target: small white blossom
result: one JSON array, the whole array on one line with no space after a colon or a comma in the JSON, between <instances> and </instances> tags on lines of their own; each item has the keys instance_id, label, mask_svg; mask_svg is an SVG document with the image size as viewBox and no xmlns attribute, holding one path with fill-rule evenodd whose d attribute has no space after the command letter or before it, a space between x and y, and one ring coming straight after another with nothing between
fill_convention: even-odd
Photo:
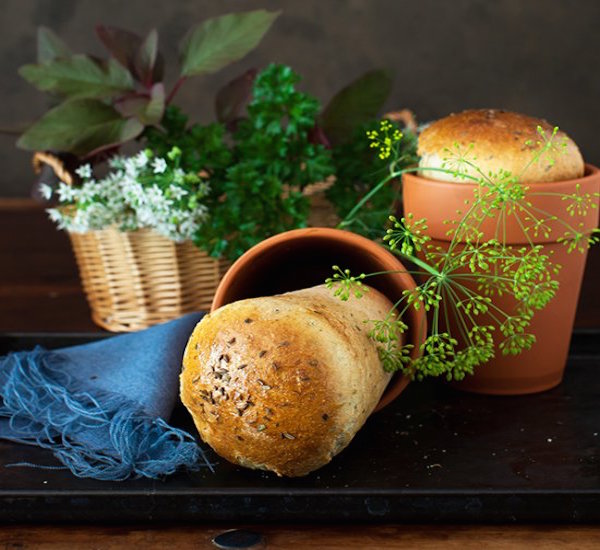
<instances>
[{"instance_id":1,"label":"small white blossom","mask_svg":"<svg viewBox=\"0 0 600 550\"><path fill-rule=\"evenodd\" d=\"M41 196L45 199L48 200L52 197L53 191L52 187L47 184L43 183L41 183L39 187L39 191Z\"/></svg>"},{"instance_id":2,"label":"small white blossom","mask_svg":"<svg viewBox=\"0 0 600 550\"><path fill-rule=\"evenodd\" d=\"M145 151L142 151L135 155L132 159L134 163L138 168L142 168L146 166L149 160L148 156Z\"/></svg>"},{"instance_id":3,"label":"small white blossom","mask_svg":"<svg viewBox=\"0 0 600 550\"><path fill-rule=\"evenodd\" d=\"M149 228L177 242L191 240L208 217L208 210L205 205L195 203L193 209L187 209L185 205L175 206L183 198L191 194L199 199L208 193L209 187L205 181L186 181L186 173L180 168L173 168L166 159L156 158L150 163L151 154L143 152L131 157L114 157L108 161L112 171L101 180L92 179L91 168L80 167L78 173L84 181L81 185L73 187L61 182L55 192L62 206L70 207L49 209L48 214L59 228L74 232L86 232L114 226L123 231L130 231L142 228ZM158 173L171 178L171 184L165 187L153 182L151 176Z\"/></svg>"},{"instance_id":4,"label":"small white blossom","mask_svg":"<svg viewBox=\"0 0 600 550\"><path fill-rule=\"evenodd\" d=\"M167 168L167 164L165 160L162 158L158 157L153 160L152 164L153 168L155 174L160 174L164 173Z\"/></svg>"},{"instance_id":5,"label":"small white blossom","mask_svg":"<svg viewBox=\"0 0 600 550\"><path fill-rule=\"evenodd\" d=\"M68 202L72 201L75 197L77 193L75 189L70 185L63 182L60 182L58 187L57 192L60 202Z\"/></svg>"},{"instance_id":6,"label":"small white blossom","mask_svg":"<svg viewBox=\"0 0 600 550\"><path fill-rule=\"evenodd\" d=\"M188 191L179 186L175 185L171 184L173 185L170 185L169 190L170 194L173 199L178 200L187 195Z\"/></svg>"},{"instance_id":7,"label":"small white blossom","mask_svg":"<svg viewBox=\"0 0 600 550\"><path fill-rule=\"evenodd\" d=\"M132 178L137 178L139 174L138 171L138 167L136 163L135 162L134 158L126 158L123 163L124 169L126 174Z\"/></svg>"},{"instance_id":8,"label":"small white blossom","mask_svg":"<svg viewBox=\"0 0 600 550\"><path fill-rule=\"evenodd\" d=\"M60 222L63 216L63 215L59 210L55 208L47 209L47 210L50 220L56 223Z\"/></svg>"},{"instance_id":9,"label":"small white blossom","mask_svg":"<svg viewBox=\"0 0 600 550\"><path fill-rule=\"evenodd\" d=\"M112 168L120 170L124 169L125 158L122 156L117 155L112 157L108 160L108 165Z\"/></svg>"},{"instance_id":10,"label":"small white blossom","mask_svg":"<svg viewBox=\"0 0 600 550\"><path fill-rule=\"evenodd\" d=\"M92 169L90 164L86 164L77 168L75 171L78 176L83 179L90 179L92 176Z\"/></svg>"},{"instance_id":11,"label":"small white blossom","mask_svg":"<svg viewBox=\"0 0 600 550\"><path fill-rule=\"evenodd\" d=\"M174 177L173 179L175 183L179 183L180 184L184 182L184 180L185 172L180 168L176 168L174 171Z\"/></svg>"}]
</instances>

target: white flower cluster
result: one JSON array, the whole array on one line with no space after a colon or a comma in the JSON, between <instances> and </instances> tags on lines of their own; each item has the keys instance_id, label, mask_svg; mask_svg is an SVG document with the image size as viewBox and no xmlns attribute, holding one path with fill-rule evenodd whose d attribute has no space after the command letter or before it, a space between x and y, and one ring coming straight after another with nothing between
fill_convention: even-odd
<instances>
[{"instance_id":1,"label":"white flower cluster","mask_svg":"<svg viewBox=\"0 0 600 550\"><path fill-rule=\"evenodd\" d=\"M208 220L208 208L200 202L209 192L208 184L195 174L185 172L178 167L180 151L175 147L166 160L155 156L149 151L143 151L132 157L115 157L109 161L111 171L104 179L94 180L90 165L81 166L76 172L82 180L81 186L70 186L62 181L54 192L50 186L42 185L41 192L47 199L55 192L60 205L48 210L51 219L57 223L59 228L78 233L82 233L114 226L123 231L130 231L142 228L150 228L169 239L180 242L192 239L197 230Z\"/></svg>"}]
</instances>

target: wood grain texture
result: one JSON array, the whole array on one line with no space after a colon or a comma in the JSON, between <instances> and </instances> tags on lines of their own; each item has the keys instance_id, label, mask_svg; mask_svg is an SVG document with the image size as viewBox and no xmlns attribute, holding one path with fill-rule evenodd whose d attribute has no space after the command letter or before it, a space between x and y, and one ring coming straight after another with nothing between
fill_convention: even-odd
<instances>
[{"instance_id":1,"label":"wood grain texture","mask_svg":"<svg viewBox=\"0 0 600 550\"><path fill-rule=\"evenodd\" d=\"M41 206L30 200L14 199L3 199L0 204L0 331L6 332L31 331L97 331L101 330L91 321L89 309L82 290L76 265L68 238L64 232L58 231Z\"/></svg>"},{"instance_id":2,"label":"wood grain texture","mask_svg":"<svg viewBox=\"0 0 600 550\"><path fill-rule=\"evenodd\" d=\"M263 543L252 547L271 550L297 550L304 549L327 550L345 550L349 548L420 550L481 550L504 550L534 547L538 550L560 549L565 550L597 550L600 539L600 527L540 526L429 526L417 525L347 526L302 526L244 526L263 535ZM25 549L48 550L93 548L99 550L136 549L151 550L169 548L180 550L214 549L213 538L229 528L228 526L205 526L171 525L149 528L141 526L77 526L7 526L0 528L0 547L7 549Z\"/></svg>"}]
</instances>

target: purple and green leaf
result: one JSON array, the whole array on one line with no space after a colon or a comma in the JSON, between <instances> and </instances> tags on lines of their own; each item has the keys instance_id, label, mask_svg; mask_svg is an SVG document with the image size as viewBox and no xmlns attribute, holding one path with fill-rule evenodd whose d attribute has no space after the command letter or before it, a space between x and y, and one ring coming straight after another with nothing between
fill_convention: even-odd
<instances>
[{"instance_id":1,"label":"purple and green leaf","mask_svg":"<svg viewBox=\"0 0 600 550\"><path fill-rule=\"evenodd\" d=\"M43 64L31 64L22 66L19 70L19 74L40 90L67 96L71 98L110 98L130 91L134 89L133 79L129 71L113 59L101 65L87 55L73 55L67 58L58 58Z\"/></svg>"},{"instance_id":2,"label":"purple and green leaf","mask_svg":"<svg viewBox=\"0 0 600 550\"><path fill-rule=\"evenodd\" d=\"M342 143L350 139L355 129L377 117L391 91L392 85L392 77L388 70L374 70L366 73L345 87L333 97L320 116L320 125L332 144Z\"/></svg>"},{"instance_id":3,"label":"purple and green leaf","mask_svg":"<svg viewBox=\"0 0 600 550\"><path fill-rule=\"evenodd\" d=\"M128 141L140 135L144 128L143 124L135 118L123 118L120 113L110 106L96 99L75 99L66 102L49 111L23 134L17 143L20 148L31 150L52 150L72 153L81 157L90 156L100 151Z\"/></svg>"},{"instance_id":4,"label":"purple and green leaf","mask_svg":"<svg viewBox=\"0 0 600 550\"><path fill-rule=\"evenodd\" d=\"M144 39L135 33L120 28L102 25L97 25L96 30L97 36L110 53L123 67L127 68L136 79L148 87L153 83L162 80L164 73L164 60L158 49L158 34L156 30L152 30Z\"/></svg>"},{"instance_id":5,"label":"purple and green leaf","mask_svg":"<svg viewBox=\"0 0 600 550\"><path fill-rule=\"evenodd\" d=\"M229 125L243 117L244 110L250 101L252 96L252 88L257 74L257 70L253 68L248 70L241 75L230 81L217 92L215 100L215 108L218 121Z\"/></svg>"},{"instance_id":6,"label":"purple and green leaf","mask_svg":"<svg viewBox=\"0 0 600 550\"><path fill-rule=\"evenodd\" d=\"M46 27L42 26L38 28L37 35L37 60L39 64L48 63L59 58L66 58L70 56L71 52L67 45L52 31Z\"/></svg>"},{"instance_id":7,"label":"purple and green leaf","mask_svg":"<svg viewBox=\"0 0 600 550\"><path fill-rule=\"evenodd\" d=\"M181 63L182 68L181 73L184 77L215 72L227 65L242 58L257 46L280 13L263 10L256 10L248 12L229 14L207 20L191 29L180 45Z\"/></svg>"}]
</instances>

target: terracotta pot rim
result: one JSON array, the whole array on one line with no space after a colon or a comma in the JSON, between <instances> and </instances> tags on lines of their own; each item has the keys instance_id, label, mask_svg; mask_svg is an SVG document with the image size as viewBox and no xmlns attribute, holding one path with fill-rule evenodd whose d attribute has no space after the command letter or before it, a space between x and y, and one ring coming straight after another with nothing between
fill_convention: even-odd
<instances>
[{"instance_id":1,"label":"terracotta pot rim","mask_svg":"<svg viewBox=\"0 0 600 550\"><path fill-rule=\"evenodd\" d=\"M527 331L538 337L535 345L518 356L504 355L498 348L499 341L495 338L496 356L487 363L476 368L474 375L454 384L466 390L484 394L521 395L549 389L560 382L566 363L569 342L582 280L587 250L570 255L560 238L566 230L559 220L568 215L563 195L571 195L580 186L583 193L597 193L600 183L600 169L588 164L582 178L552 182L523 183L525 194L531 206L548 219L544 223L548 229L525 237L523 227L515 217L507 215L503 221L502 239L506 244L518 246L534 244L543 246L541 251L563 267L556 279L560 284L556 295L544 310L536 312ZM431 245L445 252L456 235L447 222L462 220L466 204L470 204L478 190L477 183L449 182L405 174L404 185L404 199L405 215L411 213L417 219L427 219L426 235L431 238ZM570 224L583 232L591 231L598 226L598 208L591 207L570 217ZM493 214L483 216L477 227L482 240L498 238L500 216ZM515 306L515 299L506 293L492 298L498 306L510 313ZM450 326L458 331L459 320L450 317ZM465 286L476 289L477 281L463 281ZM593 204L597 207L598 199L594 198Z\"/></svg>"},{"instance_id":2,"label":"terracotta pot rim","mask_svg":"<svg viewBox=\"0 0 600 550\"><path fill-rule=\"evenodd\" d=\"M333 237L346 242L361 242L364 247L374 252L377 256L393 258L397 263L404 267L400 261L390 252L380 245L369 239L353 232L336 228L320 227L309 227L290 230L265 239L248 250L233 263L222 279L215 293L211 307L211 312L223 305L223 296L230 280L240 268L247 264L256 256L275 245L286 242L293 238L302 237L313 234L316 235Z\"/></svg>"},{"instance_id":3,"label":"terracotta pot rim","mask_svg":"<svg viewBox=\"0 0 600 550\"><path fill-rule=\"evenodd\" d=\"M223 277L215 293L211 308L211 312L226 304L224 299L227 288L240 271L258 256L273 247L297 238L303 238L307 236L328 237L358 246L370 253L384 263L394 262L405 271L396 275L403 280L404 287L416 286L414 279L396 256L382 246L367 238L352 232L340 229L323 227L312 227L291 230L268 238L254 246L237 259ZM415 358L421 355L420 347L425 340L427 331L425 314L422 309L418 310L411 309L410 314L413 326L409 333L409 342L414 345L411 355ZM410 377L397 373L394 374L374 411L378 411L393 401L406 387L410 381Z\"/></svg>"},{"instance_id":4,"label":"terracotta pot rim","mask_svg":"<svg viewBox=\"0 0 600 550\"><path fill-rule=\"evenodd\" d=\"M582 177L548 182L529 182L523 185L532 188L540 186L563 185L569 185L585 183L596 178L600 173L600 168L585 162L584 169L584 174ZM458 182L441 180L425 177L416 172L408 172L401 175L405 177L413 178L429 184L434 184L444 186L466 188L476 188L478 184L470 181ZM427 171L427 168L422 169Z\"/></svg>"}]
</instances>

